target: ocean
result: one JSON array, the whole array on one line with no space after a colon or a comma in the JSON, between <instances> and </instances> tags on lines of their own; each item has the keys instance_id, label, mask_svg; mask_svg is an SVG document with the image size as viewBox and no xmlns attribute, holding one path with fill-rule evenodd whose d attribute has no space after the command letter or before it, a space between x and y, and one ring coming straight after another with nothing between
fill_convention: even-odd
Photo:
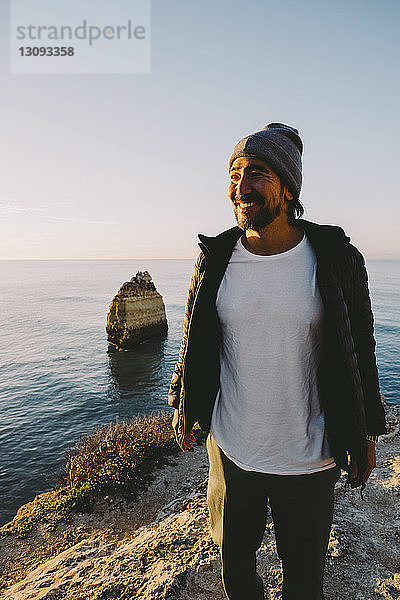
<instances>
[{"instance_id":1,"label":"ocean","mask_svg":"<svg viewBox=\"0 0 400 600\"><path fill-rule=\"evenodd\" d=\"M1 354L0 369L0 525L12 519L20 506L53 486L64 461L65 451L81 437L89 434L97 427L107 423L161 410L171 410L167 404L168 386L179 351L187 289L193 265L193 260L62 260L0 261ZM124 282L142 270L148 270L165 302L169 329L165 339L151 339L129 352L109 351L105 331L106 318L112 298ZM400 403L400 364L398 351L400 339L400 261L369 260L367 264L375 322L378 367L382 392L389 403Z\"/></svg>"}]
</instances>

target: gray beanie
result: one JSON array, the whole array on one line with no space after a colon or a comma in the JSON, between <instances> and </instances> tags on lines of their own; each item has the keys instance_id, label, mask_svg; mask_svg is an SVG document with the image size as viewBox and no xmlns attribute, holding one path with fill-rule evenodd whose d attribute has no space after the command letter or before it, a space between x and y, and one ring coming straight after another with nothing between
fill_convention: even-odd
<instances>
[{"instance_id":1,"label":"gray beanie","mask_svg":"<svg viewBox=\"0 0 400 600\"><path fill-rule=\"evenodd\" d=\"M290 192L294 194L295 198L299 198L302 182L302 162L301 157L303 149L303 144L297 129L281 123L270 123L261 130L247 136L240 140L235 147L229 161L229 169L235 159L244 156L256 156L264 160L279 176Z\"/></svg>"}]
</instances>

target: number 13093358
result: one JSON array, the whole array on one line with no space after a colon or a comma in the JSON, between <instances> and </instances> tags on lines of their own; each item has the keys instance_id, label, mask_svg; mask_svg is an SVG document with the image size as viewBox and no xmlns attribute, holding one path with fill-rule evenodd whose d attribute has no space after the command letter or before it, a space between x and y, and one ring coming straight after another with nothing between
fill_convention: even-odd
<instances>
[{"instance_id":1,"label":"number 13093358","mask_svg":"<svg viewBox=\"0 0 400 600\"><path fill-rule=\"evenodd\" d=\"M53 57L62 56L74 56L75 52L74 47L56 47L51 46L47 47L42 46L40 47L32 47L29 46L25 47L20 47L19 50L20 55L28 57L33 56L55 56Z\"/></svg>"}]
</instances>

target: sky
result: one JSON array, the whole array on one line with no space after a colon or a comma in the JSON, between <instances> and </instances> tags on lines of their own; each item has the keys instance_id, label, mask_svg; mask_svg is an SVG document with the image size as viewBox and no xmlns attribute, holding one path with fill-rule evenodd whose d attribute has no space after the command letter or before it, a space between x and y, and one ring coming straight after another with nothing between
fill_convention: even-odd
<instances>
[{"instance_id":1,"label":"sky","mask_svg":"<svg viewBox=\"0 0 400 600\"><path fill-rule=\"evenodd\" d=\"M198 254L197 233L214 235L236 224L228 196L228 159L238 139L276 120L297 127L304 142L302 202L306 209L304 218L320 223L341 225L366 258L400 259L399 228L400 215L398 185L400 130L399 36L400 4L397 0L339 0L335 2L320 0L263 0L199 2L195 0L153 0L151 4L151 68L149 73L127 74L10 74L9 1L0 0L1 45L0 62L0 259L81 259L192 258Z\"/></svg>"}]
</instances>

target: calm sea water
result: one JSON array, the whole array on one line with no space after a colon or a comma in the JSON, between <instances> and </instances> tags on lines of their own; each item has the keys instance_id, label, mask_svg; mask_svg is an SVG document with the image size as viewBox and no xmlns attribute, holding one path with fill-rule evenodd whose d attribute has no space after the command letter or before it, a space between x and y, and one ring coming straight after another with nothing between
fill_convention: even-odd
<instances>
[{"instance_id":1,"label":"calm sea water","mask_svg":"<svg viewBox=\"0 0 400 600\"><path fill-rule=\"evenodd\" d=\"M32 499L37 494L47 490L55 483L54 475L62 466L65 452L79 437L91 433L96 426L163 409L168 411L167 396L170 378L178 355L188 283L193 265L191 260L135 260L65 261L0 261L1 352L0 371L0 525L12 519L20 505ZM106 340L105 324L110 302L120 285L138 271L147 269L165 301L169 327L168 336L162 340L153 339L128 352L109 352ZM375 316L375 329L381 389L390 403L400 403L400 367L398 353L400 334L400 261L372 261L368 262L371 294Z\"/></svg>"}]
</instances>

